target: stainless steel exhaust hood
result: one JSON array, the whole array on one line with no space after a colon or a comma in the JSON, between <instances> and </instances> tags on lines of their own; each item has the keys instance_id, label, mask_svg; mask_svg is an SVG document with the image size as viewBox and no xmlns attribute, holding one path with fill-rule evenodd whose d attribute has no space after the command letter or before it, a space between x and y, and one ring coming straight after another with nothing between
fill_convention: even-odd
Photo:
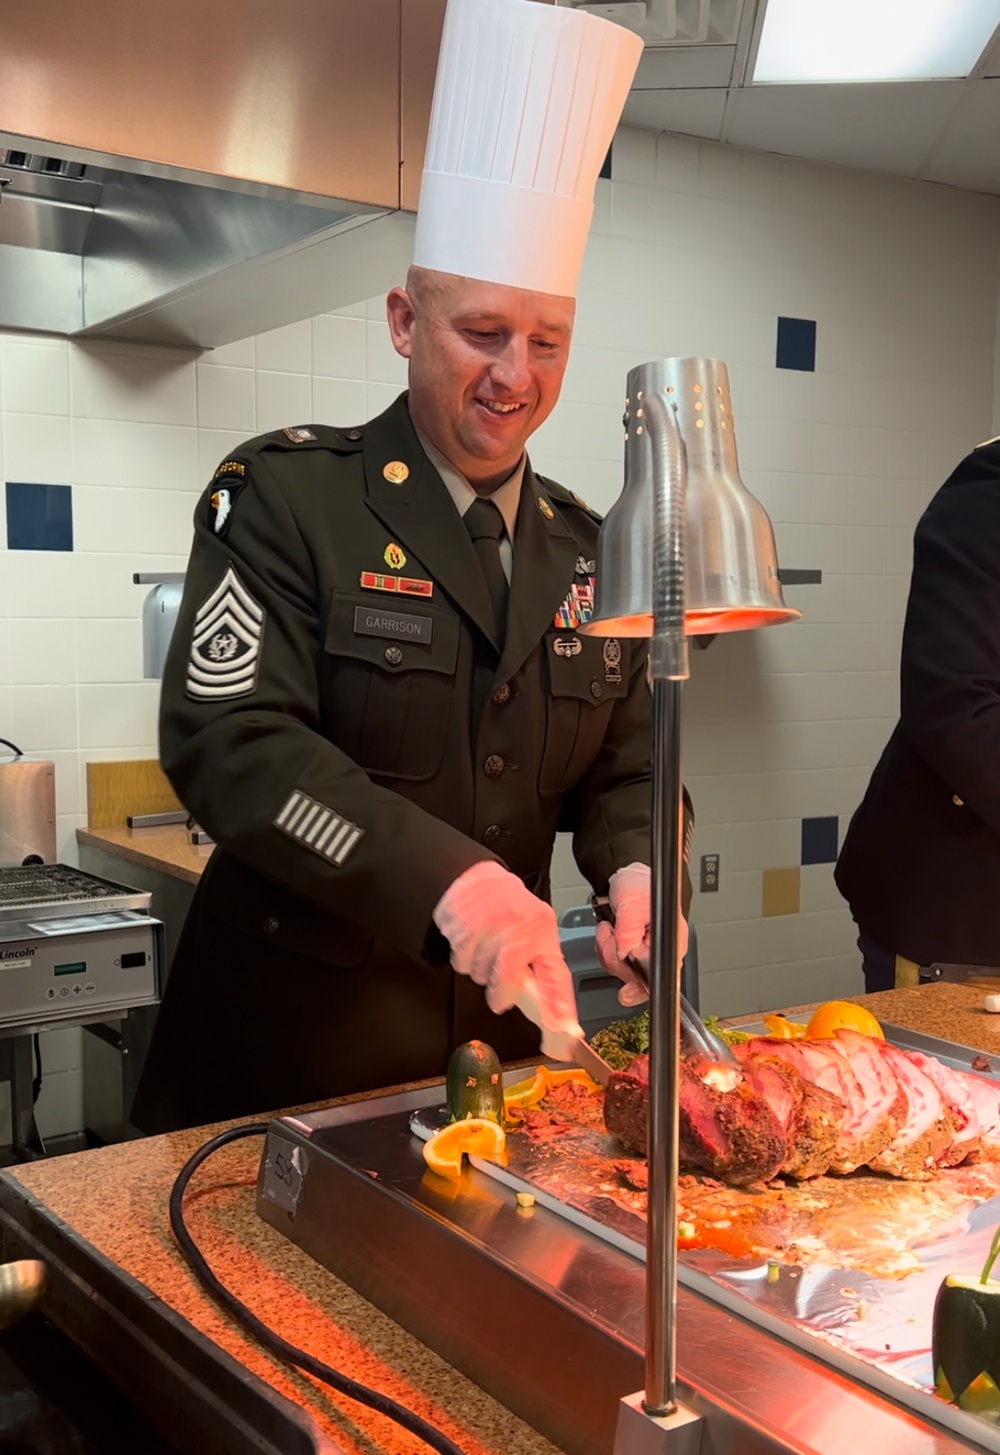
<instances>
[{"instance_id":1,"label":"stainless steel exhaust hood","mask_svg":"<svg viewBox=\"0 0 1000 1455\"><path fill-rule=\"evenodd\" d=\"M444 0L174 0L171 6L136 5L135 0L36 0L7 10L0 39L0 327L204 348L216 346L369 296L401 278L407 266Z\"/></svg>"}]
</instances>

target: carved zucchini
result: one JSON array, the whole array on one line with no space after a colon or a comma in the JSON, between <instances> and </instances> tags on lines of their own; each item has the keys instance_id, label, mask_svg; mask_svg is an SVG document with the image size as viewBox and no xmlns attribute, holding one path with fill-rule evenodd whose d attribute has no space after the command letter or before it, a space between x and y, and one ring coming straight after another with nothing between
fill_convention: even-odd
<instances>
[{"instance_id":1,"label":"carved zucchini","mask_svg":"<svg viewBox=\"0 0 1000 1455\"><path fill-rule=\"evenodd\" d=\"M937 1392L943 1398L970 1412L1000 1416L1000 1282L989 1279L984 1283L978 1276L949 1275L942 1283L937 1294L933 1318L933 1365Z\"/></svg>"},{"instance_id":2,"label":"carved zucchini","mask_svg":"<svg viewBox=\"0 0 1000 1455\"><path fill-rule=\"evenodd\" d=\"M504 1101L501 1068L497 1055L491 1047L478 1040L473 1040L457 1048L450 1059L446 1076L446 1094L449 1117L452 1122L472 1118L486 1118L502 1124L504 1119Z\"/></svg>"}]
</instances>

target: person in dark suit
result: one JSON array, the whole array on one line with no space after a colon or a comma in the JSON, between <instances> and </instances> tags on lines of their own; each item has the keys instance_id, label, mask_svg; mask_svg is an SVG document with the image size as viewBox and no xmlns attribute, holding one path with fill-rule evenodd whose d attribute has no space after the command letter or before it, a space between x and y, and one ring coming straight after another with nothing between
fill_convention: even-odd
<instances>
[{"instance_id":1,"label":"person in dark suit","mask_svg":"<svg viewBox=\"0 0 1000 1455\"><path fill-rule=\"evenodd\" d=\"M408 363L409 391L365 427L292 426L245 443L221 463L196 512L194 545L163 683L160 757L181 799L217 841L176 954L131 1117L141 1130L162 1131L442 1074L456 1045L478 1036L510 1060L541 1051L567 1060L581 1028L549 894L549 867L556 831L571 831L580 870L620 915L613 944L602 938L603 962L622 979L649 926L650 711L643 644L578 634L593 612L598 517L569 490L534 473L524 446L556 404L566 368L594 184L642 46L633 35L586 14L534 4L452 0L445 26L412 269L387 298L391 341ZM537 44L531 91L492 86L504 45L519 65Z\"/></svg>"},{"instance_id":2,"label":"person in dark suit","mask_svg":"<svg viewBox=\"0 0 1000 1455\"><path fill-rule=\"evenodd\" d=\"M912 983L934 963L1000 966L1000 439L973 449L935 495L916 527L912 576L902 642L900 719L874 771L865 798L853 816L836 868L836 881L858 925L868 991Z\"/></svg>"}]
</instances>

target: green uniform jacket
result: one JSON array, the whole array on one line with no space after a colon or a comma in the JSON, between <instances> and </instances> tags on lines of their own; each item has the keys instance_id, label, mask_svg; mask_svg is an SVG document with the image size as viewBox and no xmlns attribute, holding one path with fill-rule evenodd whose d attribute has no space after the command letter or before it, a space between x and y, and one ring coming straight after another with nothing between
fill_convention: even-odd
<instances>
[{"instance_id":1,"label":"green uniform jacket","mask_svg":"<svg viewBox=\"0 0 1000 1455\"><path fill-rule=\"evenodd\" d=\"M314 426L264 435L241 447L221 466L197 508L195 540L163 684L160 757L181 800L219 845L202 879L174 962L133 1113L135 1124L151 1132L238 1116L442 1073L452 1048L475 1035L493 1044L504 1059L535 1053L539 1034L517 1013L493 1017L479 988L451 971L431 913L447 887L475 862L498 859L545 898L555 833L570 829L579 868L600 893L617 867L649 857L651 711L643 643L586 637L553 622L574 586L586 588L593 573L599 518L568 491L526 469L516 527L506 640L501 654L493 645L490 601L474 548L447 489L417 441L404 396L362 430ZM474 670L492 666L491 692L477 727L470 723Z\"/></svg>"}]
</instances>

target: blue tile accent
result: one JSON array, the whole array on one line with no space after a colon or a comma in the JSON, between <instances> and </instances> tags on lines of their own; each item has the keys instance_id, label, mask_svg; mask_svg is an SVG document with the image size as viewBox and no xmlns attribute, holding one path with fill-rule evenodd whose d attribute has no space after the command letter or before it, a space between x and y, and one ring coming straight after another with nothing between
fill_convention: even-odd
<instances>
[{"instance_id":1,"label":"blue tile accent","mask_svg":"<svg viewBox=\"0 0 1000 1455\"><path fill-rule=\"evenodd\" d=\"M12 550L73 551L72 487L65 485L53 485L6 482L6 497L7 547Z\"/></svg>"},{"instance_id":2,"label":"blue tile accent","mask_svg":"<svg viewBox=\"0 0 1000 1455\"><path fill-rule=\"evenodd\" d=\"M804 865L836 862L838 855L838 841L839 825L837 816L806 818L801 821L801 863Z\"/></svg>"},{"instance_id":3,"label":"blue tile accent","mask_svg":"<svg viewBox=\"0 0 1000 1455\"><path fill-rule=\"evenodd\" d=\"M816 339L817 323L811 320L778 317L777 324L776 368L811 372L815 371Z\"/></svg>"},{"instance_id":4,"label":"blue tile accent","mask_svg":"<svg viewBox=\"0 0 1000 1455\"><path fill-rule=\"evenodd\" d=\"M609 149L603 164L599 173L599 178L604 178L611 179L612 175L612 161L613 143Z\"/></svg>"}]
</instances>

